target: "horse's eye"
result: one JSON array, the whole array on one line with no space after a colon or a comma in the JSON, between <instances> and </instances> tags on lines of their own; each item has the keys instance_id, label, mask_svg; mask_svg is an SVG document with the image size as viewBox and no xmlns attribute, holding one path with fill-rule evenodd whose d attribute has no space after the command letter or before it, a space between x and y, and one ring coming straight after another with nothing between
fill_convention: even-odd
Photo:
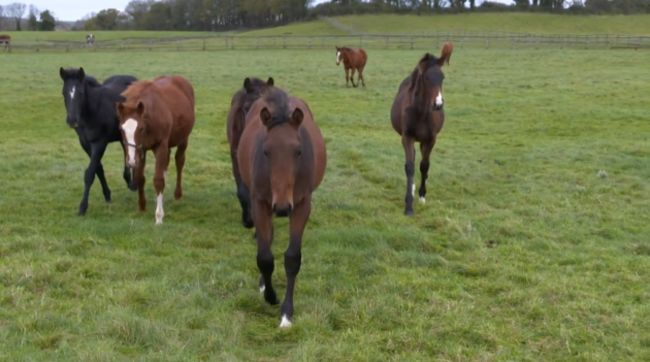
<instances>
[{"instance_id":1,"label":"horse's eye","mask_svg":"<svg viewBox=\"0 0 650 362\"><path fill-rule=\"evenodd\" d=\"M302 152L300 149L298 149L295 151L295 155L298 157L301 156Z\"/></svg>"},{"instance_id":2,"label":"horse's eye","mask_svg":"<svg viewBox=\"0 0 650 362\"><path fill-rule=\"evenodd\" d=\"M268 157L268 151L267 150L263 150L263 152L264 156Z\"/></svg>"}]
</instances>

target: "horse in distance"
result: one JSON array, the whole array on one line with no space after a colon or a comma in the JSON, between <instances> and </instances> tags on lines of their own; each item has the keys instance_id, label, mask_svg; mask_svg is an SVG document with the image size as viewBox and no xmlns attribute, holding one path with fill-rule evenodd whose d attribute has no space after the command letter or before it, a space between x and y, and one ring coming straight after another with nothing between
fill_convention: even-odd
<instances>
[{"instance_id":1,"label":"horse in distance","mask_svg":"<svg viewBox=\"0 0 650 362\"><path fill-rule=\"evenodd\" d=\"M420 142L421 159L420 163L421 183L418 191L420 203L425 203L427 178L430 162L430 155L436 142L437 136L444 124L444 101L442 91L444 76L441 68L451 55L447 47L442 50L440 58L428 53L419 60L418 64L408 77L403 80L400 86L391 108L391 122L394 129L401 137L405 155L405 170L407 182L404 213L409 216L413 216L413 200L415 192L414 174L415 170L415 142Z\"/></svg>"},{"instance_id":2,"label":"horse in distance","mask_svg":"<svg viewBox=\"0 0 650 362\"><path fill-rule=\"evenodd\" d=\"M274 86L274 80L270 76L266 82L258 78L254 77L248 78L244 80L243 87L236 92L231 101L231 106L227 118L227 128L226 132L229 145L233 176L235 180L238 200L242 209L242 222L245 228L250 228L254 227L250 209L250 198L248 188L242 183L237 157L237 150L241 136L244 130L246 122L246 115L255 101L260 98L263 92L269 87Z\"/></svg>"},{"instance_id":3,"label":"horse in distance","mask_svg":"<svg viewBox=\"0 0 650 362\"><path fill-rule=\"evenodd\" d=\"M281 319L280 328L290 327L293 314L293 297L296 278L301 266L301 251L304 231L311 212L312 194L323 180L327 162L327 155L324 139L307 104L300 98L290 96L278 87L268 87L260 98L254 103L246 117L246 125L238 146L237 155L242 181L250 191L252 216L257 234L257 264L261 275L259 287L266 301L273 306L280 303L271 282L274 267L274 256L271 250L273 239L273 217L289 217L289 245L284 255L284 260L287 282L285 298L281 308Z\"/></svg>"},{"instance_id":4,"label":"horse in distance","mask_svg":"<svg viewBox=\"0 0 650 362\"><path fill-rule=\"evenodd\" d=\"M155 157L155 169L153 182L157 197L157 203L155 215L156 225L162 224L164 215L163 202L163 195L166 179L166 173L170 160L171 148L176 147L175 160L177 175L174 197L176 201L182 198L182 171L184 167L189 138L195 124L195 102L194 89L188 80L181 76L160 76L152 80L141 80L134 83L122 93L126 100L117 104L121 130L124 143L127 147L126 162L135 172L135 181L138 192L138 205L141 212L146 212L146 199L144 194L146 151L151 150Z\"/></svg>"},{"instance_id":5,"label":"horse in distance","mask_svg":"<svg viewBox=\"0 0 650 362\"><path fill-rule=\"evenodd\" d=\"M11 36L7 34L0 34L0 44L4 44L5 45L4 48L5 51L10 47L11 43Z\"/></svg>"},{"instance_id":6,"label":"horse in distance","mask_svg":"<svg viewBox=\"0 0 650 362\"><path fill-rule=\"evenodd\" d=\"M445 62L448 66L449 64L450 58L453 51L453 43L449 42L445 42L443 45L442 49L442 53L448 55L446 58Z\"/></svg>"},{"instance_id":7,"label":"horse in distance","mask_svg":"<svg viewBox=\"0 0 650 362\"><path fill-rule=\"evenodd\" d=\"M87 34L86 37L86 41L85 45L87 46L90 45L94 45L95 38L94 34Z\"/></svg>"},{"instance_id":8,"label":"horse in distance","mask_svg":"<svg viewBox=\"0 0 650 362\"><path fill-rule=\"evenodd\" d=\"M342 60L346 76L346 86L349 86L348 80L352 82L353 87L357 87L359 84L359 80L365 88L365 81L363 77L363 73L367 60L367 53L362 49L354 49L347 47L340 47L336 46L336 65L338 66ZM354 76L355 70L358 71L357 81L357 85L354 84ZM348 74L351 69L351 75Z\"/></svg>"},{"instance_id":9,"label":"horse in distance","mask_svg":"<svg viewBox=\"0 0 650 362\"><path fill-rule=\"evenodd\" d=\"M101 161L108 144L121 140L117 115L115 104L124 98L120 94L133 82L137 80L133 75L116 75L108 78L101 84L93 77L85 74L84 68L66 68L60 67L60 77L63 81L62 94L66 111L66 124L75 130L82 148L90 158L90 162L84 174L84 193L78 211L79 216L85 215L88 207L89 192L96 175L100 182L103 194L106 202L111 202L111 192L108 186ZM134 191L135 186L130 169L124 164L123 177L129 188ZM122 146L123 152L127 150Z\"/></svg>"}]
</instances>

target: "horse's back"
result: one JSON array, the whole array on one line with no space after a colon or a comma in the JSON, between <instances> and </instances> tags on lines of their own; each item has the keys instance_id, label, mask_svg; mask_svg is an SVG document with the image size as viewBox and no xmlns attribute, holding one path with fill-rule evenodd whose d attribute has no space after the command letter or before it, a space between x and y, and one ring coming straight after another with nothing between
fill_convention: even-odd
<instances>
[{"instance_id":1,"label":"horse's back","mask_svg":"<svg viewBox=\"0 0 650 362\"><path fill-rule=\"evenodd\" d=\"M104 80L102 86L108 87L117 91L121 93L129 87L133 83L137 81L136 77L129 75L114 75Z\"/></svg>"},{"instance_id":2,"label":"horse's back","mask_svg":"<svg viewBox=\"0 0 650 362\"><path fill-rule=\"evenodd\" d=\"M171 85L180 90L188 99L193 109L195 106L195 98L193 86L191 84L187 79L183 77L178 75L169 76L163 75L165 76L160 76L154 79L154 83L161 87L165 87Z\"/></svg>"},{"instance_id":3,"label":"horse's back","mask_svg":"<svg viewBox=\"0 0 650 362\"><path fill-rule=\"evenodd\" d=\"M319 186L323 179L327 163L327 154L324 139L318 126L315 122L311 110L305 101L297 97L289 96L290 108L292 113L297 107L302 110L304 115L301 127L304 127L310 136L314 154L314 176L312 188L312 192Z\"/></svg>"}]
</instances>

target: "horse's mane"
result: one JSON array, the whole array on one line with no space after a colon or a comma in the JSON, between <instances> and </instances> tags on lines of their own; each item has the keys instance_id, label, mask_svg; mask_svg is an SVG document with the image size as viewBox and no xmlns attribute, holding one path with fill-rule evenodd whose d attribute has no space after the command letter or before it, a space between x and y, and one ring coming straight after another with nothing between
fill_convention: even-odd
<instances>
[{"instance_id":1,"label":"horse's mane","mask_svg":"<svg viewBox=\"0 0 650 362\"><path fill-rule=\"evenodd\" d=\"M85 79L88 85L93 88L100 87L101 83L94 77L89 75L85 75ZM76 76L79 72L79 68L67 68L63 70L65 71L65 73L70 76Z\"/></svg>"},{"instance_id":2,"label":"horse's mane","mask_svg":"<svg viewBox=\"0 0 650 362\"><path fill-rule=\"evenodd\" d=\"M289 99L287 93L280 89L273 86L265 89L262 94L262 99L268 104L273 106L272 113L277 115L280 117L273 117L271 123L267 127L269 130L274 127L288 122L290 119L290 108Z\"/></svg>"}]
</instances>

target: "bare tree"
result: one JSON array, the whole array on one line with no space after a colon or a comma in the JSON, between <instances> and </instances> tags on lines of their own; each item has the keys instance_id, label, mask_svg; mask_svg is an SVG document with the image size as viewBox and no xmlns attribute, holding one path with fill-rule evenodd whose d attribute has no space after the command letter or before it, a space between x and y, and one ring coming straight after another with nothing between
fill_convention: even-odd
<instances>
[{"instance_id":1,"label":"bare tree","mask_svg":"<svg viewBox=\"0 0 650 362\"><path fill-rule=\"evenodd\" d=\"M6 14L6 16L15 20L15 29L20 32L21 29L21 20L24 15L27 8L27 4L19 3L15 2L5 7L4 11Z\"/></svg>"}]
</instances>

